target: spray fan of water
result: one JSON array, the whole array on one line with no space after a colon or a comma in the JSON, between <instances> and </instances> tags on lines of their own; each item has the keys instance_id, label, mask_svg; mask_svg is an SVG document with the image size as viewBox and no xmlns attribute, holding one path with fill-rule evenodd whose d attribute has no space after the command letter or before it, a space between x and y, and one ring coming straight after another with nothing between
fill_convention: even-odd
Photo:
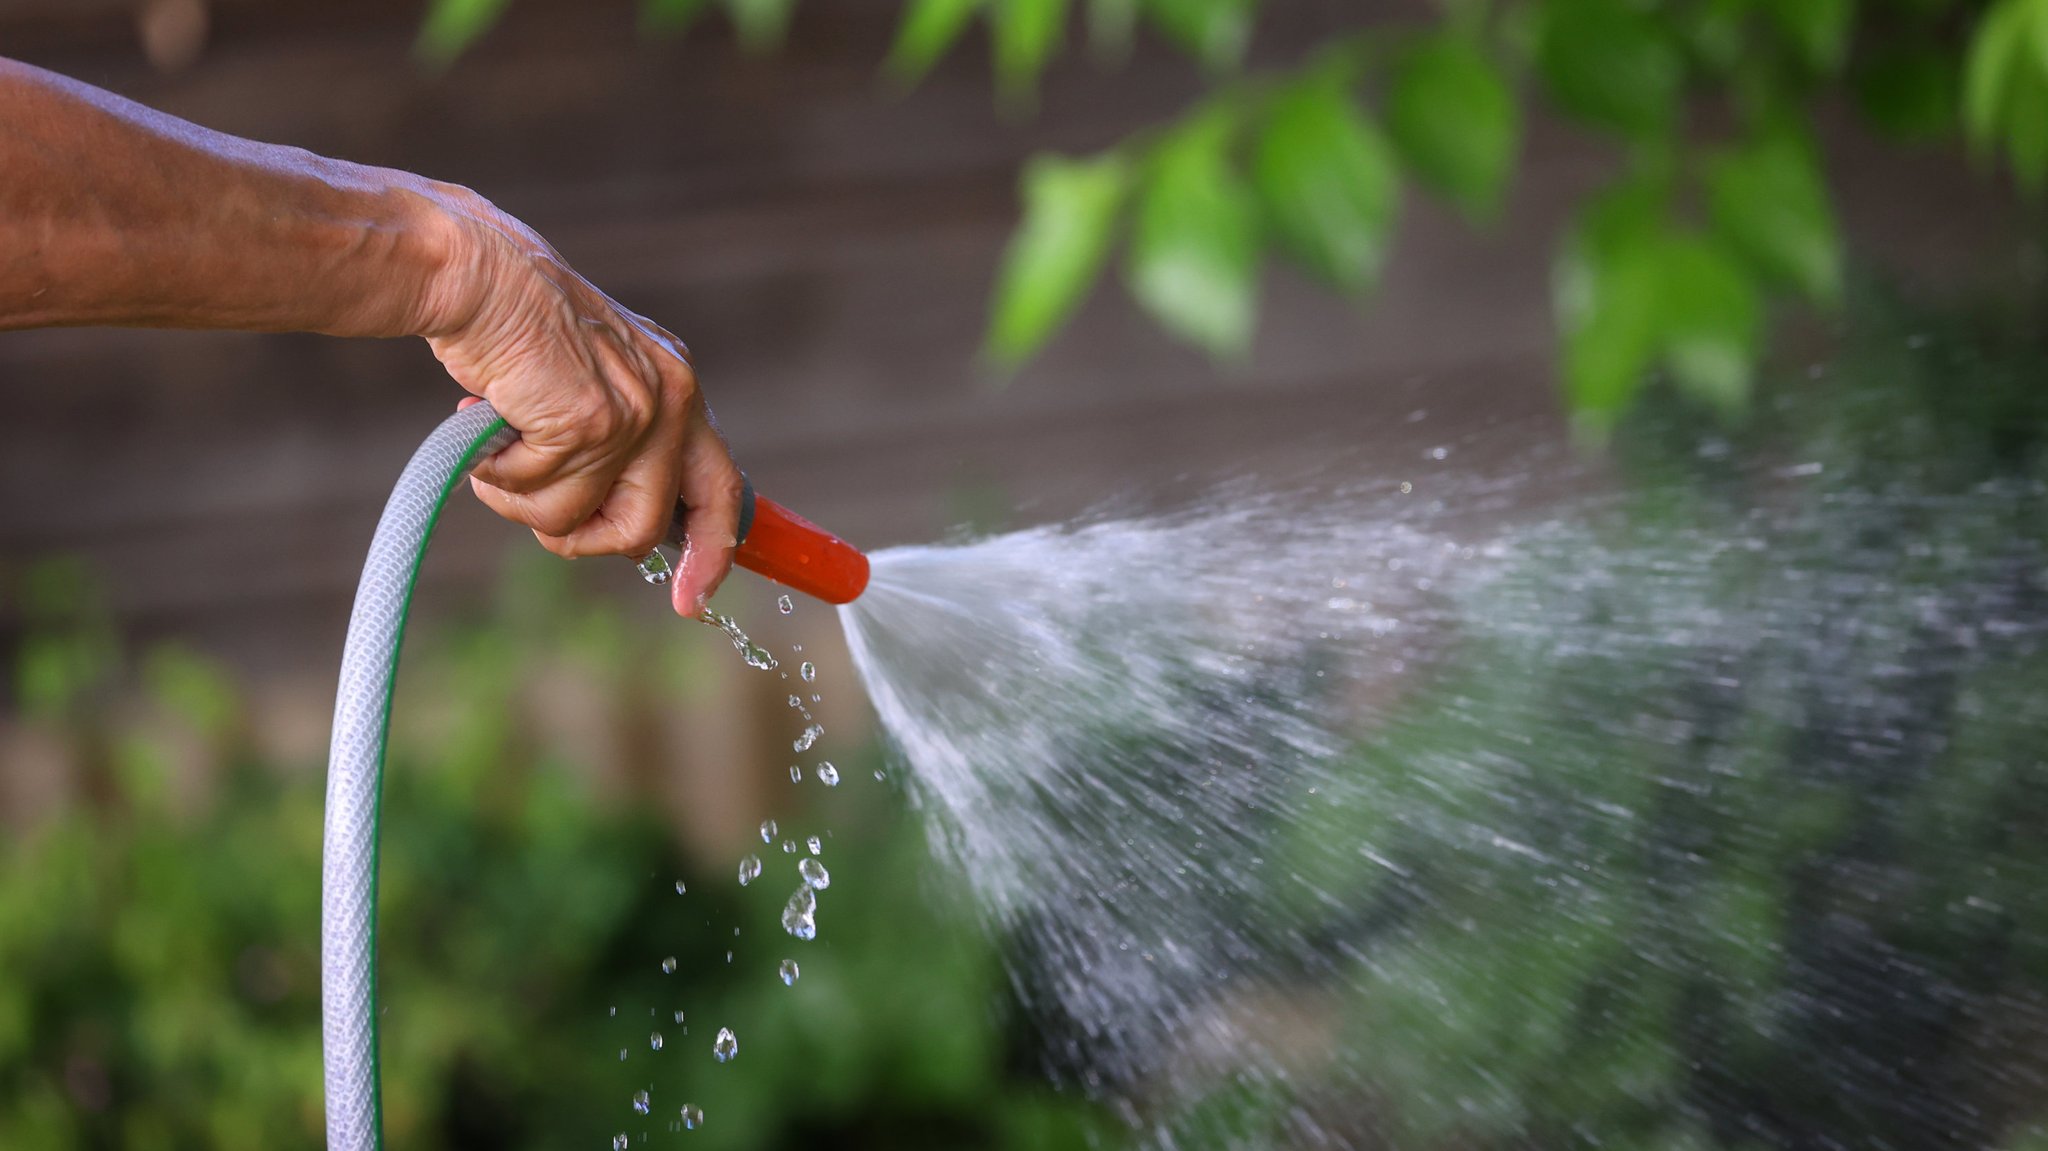
<instances>
[{"instance_id":1,"label":"spray fan of water","mask_svg":"<svg viewBox=\"0 0 2048 1151\"><path fill-rule=\"evenodd\" d=\"M944 858L965 873L1008 943L1012 981L1057 1078L1112 1101L1153 1145L1191 1147L2032 1147L2048 1089L2048 668L2039 485L2024 481L1935 495L1848 479L1842 461L1755 470L1734 499L1667 499L1663 513L1586 502L1537 523L1447 522L1426 490L1310 501L1233 497L1195 514L1031 530L966 544L878 553L870 592L842 613L853 655ZM1464 491L1451 507L1482 507L1488 494Z\"/></svg>"}]
</instances>

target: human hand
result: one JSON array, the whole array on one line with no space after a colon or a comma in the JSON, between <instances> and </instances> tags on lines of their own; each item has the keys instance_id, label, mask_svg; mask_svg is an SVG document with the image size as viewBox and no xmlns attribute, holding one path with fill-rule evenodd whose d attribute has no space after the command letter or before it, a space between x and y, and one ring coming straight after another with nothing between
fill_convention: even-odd
<instances>
[{"instance_id":1,"label":"human hand","mask_svg":"<svg viewBox=\"0 0 2048 1151\"><path fill-rule=\"evenodd\" d=\"M615 303L577 273L535 232L462 189L451 189L452 253L427 298L423 334L450 375L478 398L488 399L522 438L475 468L471 483L479 499L502 516L530 527L543 546L564 558L614 553L638 559L654 548L668 531L679 498L687 506L685 551L671 588L677 613L694 617L731 567L743 483L700 391L684 343L663 328Z\"/></svg>"}]
</instances>

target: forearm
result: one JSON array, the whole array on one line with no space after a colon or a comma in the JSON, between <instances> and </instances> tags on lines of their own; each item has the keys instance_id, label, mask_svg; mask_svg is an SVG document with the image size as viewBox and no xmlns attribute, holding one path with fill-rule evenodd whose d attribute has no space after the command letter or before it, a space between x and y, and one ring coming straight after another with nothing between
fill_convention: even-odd
<instances>
[{"instance_id":1,"label":"forearm","mask_svg":"<svg viewBox=\"0 0 2048 1151\"><path fill-rule=\"evenodd\" d=\"M52 74L0 58L0 328L87 324L314 331L345 335L429 334L451 322L442 273L457 256L461 191L405 174L324 159L297 149L258 144L212 132Z\"/></svg>"}]
</instances>

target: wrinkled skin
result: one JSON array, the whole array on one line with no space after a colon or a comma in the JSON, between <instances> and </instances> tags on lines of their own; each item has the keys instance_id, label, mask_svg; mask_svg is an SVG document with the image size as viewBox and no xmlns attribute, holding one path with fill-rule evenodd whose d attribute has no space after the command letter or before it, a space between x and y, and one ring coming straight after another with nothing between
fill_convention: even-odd
<instances>
[{"instance_id":1,"label":"wrinkled skin","mask_svg":"<svg viewBox=\"0 0 2048 1151\"><path fill-rule=\"evenodd\" d=\"M575 272L538 234L465 188L217 134L42 70L0 58L0 329L82 324L318 332L347 336L424 336L452 378L499 411L522 439L475 469L474 491L494 512L528 527L559 556L643 555L662 538L679 498L688 506L689 547L672 587L677 612L693 616L730 569L742 482L703 398L684 344L665 329L619 305Z\"/></svg>"}]
</instances>

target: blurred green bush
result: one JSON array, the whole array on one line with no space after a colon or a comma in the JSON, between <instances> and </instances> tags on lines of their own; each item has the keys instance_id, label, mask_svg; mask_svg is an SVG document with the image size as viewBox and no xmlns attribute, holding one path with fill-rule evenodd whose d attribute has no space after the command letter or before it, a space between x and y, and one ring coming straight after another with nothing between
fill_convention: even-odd
<instances>
[{"instance_id":1,"label":"blurred green bush","mask_svg":"<svg viewBox=\"0 0 2048 1151\"><path fill-rule=\"evenodd\" d=\"M518 563L488 623L425 632L408 655L386 786L380 932L386 1115L393 1147L602 1147L624 1131L637 1147L686 1140L689 1146L1069 1147L1103 1126L1098 1115L1015 1065L998 958L946 876L928 867L922 832L881 787L840 789L831 813L812 811L833 877L817 943L797 945L776 921L795 876L786 856L770 853L765 879L742 890L729 866L701 875L644 809L599 803L585 771L529 737L518 702L539 673L653 676L651 707L679 675L746 673L740 668L691 666L657 630L629 628L616 606L575 594L556 563ZM265 763L253 744L244 692L223 668L172 646L137 655L121 648L82 569L58 563L29 574L18 589L28 626L13 673L16 716L63 751L75 787L61 812L0 843L0 1147L156 1149L317 1146L322 1138L318 949L322 781L317 765ZM741 1036L741 1058L721 1067L709 1055L718 1026ZM685 1101L706 1112L701 1131L667 1134ZM803 964L794 988L775 977L785 953ZM838 758L865 779L872 750ZM637 1090L652 1092L652 1115L632 1112Z\"/></svg>"}]
</instances>

